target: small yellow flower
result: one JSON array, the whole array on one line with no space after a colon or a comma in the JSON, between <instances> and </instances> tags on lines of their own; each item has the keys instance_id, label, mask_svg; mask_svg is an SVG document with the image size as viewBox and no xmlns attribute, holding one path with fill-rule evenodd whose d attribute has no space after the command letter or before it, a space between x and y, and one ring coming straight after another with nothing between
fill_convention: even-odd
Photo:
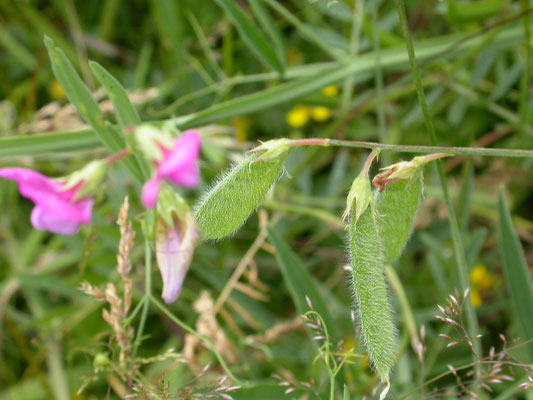
<instances>
[{"instance_id":1,"label":"small yellow flower","mask_svg":"<svg viewBox=\"0 0 533 400\"><path fill-rule=\"evenodd\" d=\"M66 95L62 87L57 80L54 80L52 84L50 85L48 90L49 92L50 97L55 100L62 100L66 98Z\"/></svg>"},{"instance_id":2,"label":"small yellow flower","mask_svg":"<svg viewBox=\"0 0 533 400\"><path fill-rule=\"evenodd\" d=\"M339 87L336 85L325 86L321 91L321 93L326 96L331 97L337 96L339 92Z\"/></svg>"},{"instance_id":3,"label":"small yellow flower","mask_svg":"<svg viewBox=\"0 0 533 400\"><path fill-rule=\"evenodd\" d=\"M309 119L310 115L310 111L308 107L301 105L297 105L290 111L286 114L285 119L288 125L294 128L300 128L306 125Z\"/></svg>"},{"instance_id":4,"label":"small yellow flower","mask_svg":"<svg viewBox=\"0 0 533 400\"><path fill-rule=\"evenodd\" d=\"M248 137L247 132L248 134L249 120L243 117L237 117L233 119L233 123L235 131L235 136L238 142L246 142Z\"/></svg>"},{"instance_id":5,"label":"small yellow flower","mask_svg":"<svg viewBox=\"0 0 533 400\"><path fill-rule=\"evenodd\" d=\"M481 290L487 290L491 288L493 284L493 278L486 266L482 265L477 265L471 270L470 275L470 280L473 286Z\"/></svg>"},{"instance_id":6,"label":"small yellow flower","mask_svg":"<svg viewBox=\"0 0 533 400\"><path fill-rule=\"evenodd\" d=\"M471 292L471 296L472 304L473 304L475 308L479 308L482 304L482 298L478 290L476 289L472 289Z\"/></svg>"},{"instance_id":7,"label":"small yellow flower","mask_svg":"<svg viewBox=\"0 0 533 400\"><path fill-rule=\"evenodd\" d=\"M330 109L326 107L320 106L316 106L318 107L312 107L311 110L311 117L316 121L322 122L327 120L331 117L332 113Z\"/></svg>"}]
</instances>

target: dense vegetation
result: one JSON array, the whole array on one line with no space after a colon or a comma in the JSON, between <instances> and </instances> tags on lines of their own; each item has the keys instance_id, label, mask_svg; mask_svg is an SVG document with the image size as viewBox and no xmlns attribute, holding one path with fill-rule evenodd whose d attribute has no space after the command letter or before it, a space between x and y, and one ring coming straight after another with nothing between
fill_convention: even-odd
<instances>
[{"instance_id":1,"label":"dense vegetation","mask_svg":"<svg viewBox=\"0 0 533 400\"><path fill-rule=\"evenodd\" d=\"M28 1L0 0L0 178L0 260L0 399L290 399L533 398L533 289L530 267L533 261L533 86L531 82L532 6L529 0L414 1L340 0L274 0ZM55 210L61 209L73 219L56 221Z\"/></svg>"}]
</instances>

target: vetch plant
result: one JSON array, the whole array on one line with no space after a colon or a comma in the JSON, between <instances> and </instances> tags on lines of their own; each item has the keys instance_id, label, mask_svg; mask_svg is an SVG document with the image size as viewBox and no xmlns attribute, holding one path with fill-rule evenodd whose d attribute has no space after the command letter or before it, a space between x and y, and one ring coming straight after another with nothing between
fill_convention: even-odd
<instances>
[{"instance_id":1,"label":"vetch plant","mask_svg":"<svg viewBox=\"0 0 533 400\"><path fill-rule=\"evenodd\" d=\"M376 1L369 16L363 0L296 2L218 0L202 8L202 19L189 1L157 0L144 7L151 15L139 55L131 35L120 34L120 46L114 46L111 27L142 17L128 14L130 5L111 1L98 18L86 18L84 2L56 2L43 13L29 2L19 3L0 32L0 62L9 73L0 90L19 84L0 104L0 157L24 156L35 169L0 167L0 177L16 182L20 193L35 203L30 222L37 229L71 236L90 223L96 202L99 216L77 238L50 237L17 224L19 198L9 185L0 194L0 206L8 205L0 223L0 380L9 382L0 397L28 397L70 400L78 373L89 374L85 396L133 399L272 398L295 397L297 389L317 398L342 399L389 397L486 397L487 392L509 397L531 387L531 366L522 361L521 347L496 344L494 326L505 326L505 335L524 337L521 346L533 354L531 308L533 293L529 266L531 233L527 168L533 152L522 136L533 134L527 114L531 51L531 12L525 0L480 19L486 7L457 19L461 6L441 9L459 32L413 45L403 0L395 0L400 19L396 19L392 3ZM403 257L419 206L424 202L424 165L435 159L442 190L427 178L424 212L430 213ZM48 32L45 44L54 78L29 48L43 37L26 31L29 25ZM249 149L248 138L268 138L221 175L228 149ZM199 161L201 145L204 166L220 176L198 200L195 188L201 179ZM63 178L50 178L38 172L44 164L54 177L73 164L69 153L79 151L87 166ZM448 297L436 324L423 312L456 284L463 292ZM509 184L513 217L501 188L498 211L490 190L480 190L480 183ZM248 226L234 243L213 243L234 234L260 206L259 232ZM485 287L473 265L488 266L499 290L478 294ZM373 151L345 197L345 193L362 148ZM57 93L59 84L70 104L45 104L47 87ZM349 252L351 299L344 285L342 241ZM299 150L288 166L295 179L281 180L289 153L297 146L331 146ZM494 219L499 219L503 260L495 256ZM371 164L380 151L385 168L372 178ZM444 19L430 27L432 33L450 33ZM392 154L404 152L414 159L391 164ZM423 38L430 20L425 14L416 28ZM390 297L392 292L398 309L398 335ZM484 357L477 322L483 324L484 349L492 349ZM126 198L119 214L118 227L112 225L120 199ZM46 19L58 9L65 11L52 25ZM102 66L107 66L126 83L126 88ZM119 242L116 265L109 253ZM103 184L109 168L114 187ZM89 298L68 289L80 285ZM162 279L152 280L155 261ZM371 35L360 27L363 21L372 25ZM459 180L454 168L463 162L463 173ZM356 346L350 316L362 346ZM439 158L457 154L456 164ZM455 366L466 354L473 362ZM42 379L40 364L47 370L50 379ZM412 104L414 88L421 104ZM402 33L407 44L407 54L400 42ZM238 379L227 366L235 363ZM471 275L473 292L465 291ZM361 364L352 362L365 350ZM248 51L262 63L247 59ZM171 348L182 346L183 357ZM164 360L156 369L146 365ZM346 201L343 219L337 217ZM23 351L12 351L13 341ZM105 151L108 159L95 160Z\"/></svg>"}]
</instances>

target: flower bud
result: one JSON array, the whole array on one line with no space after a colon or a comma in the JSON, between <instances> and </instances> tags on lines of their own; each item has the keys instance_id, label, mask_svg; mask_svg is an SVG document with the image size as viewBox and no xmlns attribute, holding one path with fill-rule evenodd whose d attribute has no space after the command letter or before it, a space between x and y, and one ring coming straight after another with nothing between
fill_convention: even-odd
<instances>
[{"instance_id":1,"label":"flower bud","mask_svg":"<svg viewBox=\"0 0 533 400\"><path fill-rule=\"evenodd\" d=\"M159 162L163 160L164 156L161 146L169 148L173 147L173 137L168 133L149 125L143 125L135 130L135 139L139 149L148 160L154 162Z\"/></svg>"},{"instance_id":2,"label":"flower bud","mask_svg":"<svg viewBox=\"0 0 533 400\"><path fill-rule=\"evenodd\" d=\"M353 202L356 201L355 218L355 222L357 222L359 218L364 212L370 204L373 210L374 204L370 182L368 174L371 165L374 159L379 153L376 151L372 151L367 158L363 167L358 176L353 182L347 198L347 205L342 217L345 221L352 210Z\"/></svg>"},{"instance_id":3,"label":"flower bud","mask_svg":"<svg viewBox=\"0 0 533 400\"><path fill-rule=\"evenodd\" d=\"M102 353L99 353L94 357L93 362L93 367L98 371L102 370L108 366L111 365L111 362L106 354Z\"/></svg>"},{"instance_id":4,"label":"flower bud","mask_svg":"<svg viewBox=\"0 0 533 400\"><path fill-rule=\"evenodd\" d=\"M195 247L200 237L200 230L186 202L167 185L163 185L158 203L155 231L155 249L157 264L161 274L163 285L162 298L167 303L173 303L179 295L187 272L193 257Z\"/></svg>"},{"instance_id":5,"label":"flower bud","mask_svg":"<svg viewBox=\"0 0 533 400\"><path fill-rule=\"evenodd\" d=\"M101 190L101 186L106 176L108 165L104 160L96 160L89 163L84 167L59 180L65 183L63 187L64 190L69 190L78 187L73 198L73 202L83 198L95 196Z\"/></svg>"},{"instance_id":6,"label":"flower bud","mask_svg":"<svg viewBox=\"0 0 533 400\"><path fill-rule=\"evenodd\" d=\"M417 175L421 172L421 167L434 160L451 156L451 154L437 153L415 157L410 161L404 161L385 167L383 172L375 176L372 183L375 187L379 188L380 192L384 190L387 186L400 181L410 179Z\"/></svg>"},{"instance_id":7,"label":"flower bud","mask_svg":"<svg viewBox=\"0 0 533 400\"><path fill-rule=\"evenodd\" d=\"M269 160L277 158L285 153L290 150L292 141L286 138L277 139L268 141L263 143L259 146L251 150L250 152L256 152L266 150L263 154L253 161L256 162L265 160Z\"/></svg>"}]
</instances>

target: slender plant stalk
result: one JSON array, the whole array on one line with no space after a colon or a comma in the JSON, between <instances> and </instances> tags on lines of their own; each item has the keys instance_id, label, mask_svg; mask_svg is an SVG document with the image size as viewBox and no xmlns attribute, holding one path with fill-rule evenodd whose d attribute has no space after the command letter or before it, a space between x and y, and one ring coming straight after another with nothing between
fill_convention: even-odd
<instances>
[{"instance_id":1,"label":"slender plant stalk","mask_svg":"<svg viewBox=\"0 0 533 400\"><path fill-rule=\"evenodd\" d=\"M518 158L533 158L533 150L511 149L492 148L460 147L433 146L415 145L397 145L358 141L343 140L319 138L309 138L293 140L291 145L294 147L307 146L329 146L355 148L374 149L384 151L388 151L404 153L421 153L425 154L434 153L442 153L454 155L469 156L509 157Z\"/></svg>"},{"instance_id":2,"label":"slender plant stalk","mask_svg":"<svg viewBox=\"0 0 533 400\"><path fill-rule=\"evenodd\" d=\"M145 239L145 293L143 299L144 303L137 331L136 340L137 345L141 341L150 305L149 299L151 298L151 265L152 259L150 246L148 240ZM137 346L134 350L134 356L136 352Z\"/></svg>"},{"instance_id":3,"label":"slender plant stalk","mask_svg":"<svg viewBox=\"0 0 533 400\"><path fill-rule=\"evenodd\" d=\"M216 348L214 344L207 338L199 333L179 319L169 310L160 302L152 296L150 296L150 300L154 303L154 305L158 308L171 320L179 326L184 330L194 336L198 338L212 351L227 375L236 383L241 386L243 383L235 377L231 371L220 353Z\"/></svg>"},{"instance_id":4,"label":"slender plant stalk","mask_svg":"<svg viewBox=\"0 0 533 400\"><path fill-rule=\"evenodd\" d=\"M522 77L520 84L520 100L519 105L520 125L521 133L525 135L525 127L527 123L527 109L529 97L528 93L530 81L531 65L531 43L530 14L525 13L528 9L528 0L520 0L522 10L524 13L523 19L524 25L524 29L525 59Z\"/></svg>"},{"instance_id":5,"label":"slender plant stalk","mask_svg":"<svg viewBox=\"0 0 533 400\"><path fill-rule=\"evenodd\" d=\"M454 253L458 269L461 292L464 292L468 286L469 280L469 273L463 244L458 223L449 193L442 162L441 160L437 160L437 168L445 201L454 249ZM410 62L412 73L417 89L418 98L421 106L430 139L433 146L437 146L437 140L428 105L426 100L414 51L414 47L408 25L406 14L404 0L394 0L398 12ZM473 305L471 300L465 303L466 307L466 316L468 323L467 329L468 333L471 338L475 337L479 329L477 319ZM479 341L473 341L474 347L473 356L475 360L481 353L481 349Z\"/></svg>"},{"instance_id":6,"label":"slender plant stalk","mask_svg":"<svg viewBox=\"0 0 533 400\"><path fill-rule=\"evenodd\" d=\"M67 400L71 399L70 391L68 383L68 377L64 366L61 347L56 339L48 338L44 341L47 348L47 363L49 370L49 375L53 391L58 400Z\"/></svg>"},{"instance_id":7,"label":"slender plant stalk","mask_svg":"<svg viewBox=\"0 0 533 400\"><path fill-rule=\"evenodd\" d=\"M359 48L360 32L361 32L362 22L364 11L364 0L354 0L354 8L348 53L350 58L356 58ZM348 107L353 94L353 89L355 80L353 74L345 79L343 87L343 94L341 106L341 111L344 113L348 112Z\"/></svg>"},{"instance_id":8,"label":"slender plant stalk","mask_svg":"<svg viewBox=\"0 0 533 400\"><path fill-rule=\"evenodd\" d=\"M383 72L381 64L381 46L379 34L379 6L378 1L372 1L372 12L373 34L373 39L375 58L375 81L377 104L376 104L378 127L378 138L381 143L387 143L386 119L385 106L385 99L383 87ZM390 163L388 152L383 159L384 164L387 165Z\"/></svg>"},{"instance_id":9,"label":"slender plant stalk","mask_svg":"<svg viewBox=\"0 0 533 400\"><path fill-rule=\"evenodd\" d=\"M298 30L304 38L306 38L309 42L318 46L333 59L339 61L344 61L345 55L335 50L330 46L306 24L302 22L280 3L276 0L266 0L266 3L284 18Z\"/></svg>"}]
</instances>

